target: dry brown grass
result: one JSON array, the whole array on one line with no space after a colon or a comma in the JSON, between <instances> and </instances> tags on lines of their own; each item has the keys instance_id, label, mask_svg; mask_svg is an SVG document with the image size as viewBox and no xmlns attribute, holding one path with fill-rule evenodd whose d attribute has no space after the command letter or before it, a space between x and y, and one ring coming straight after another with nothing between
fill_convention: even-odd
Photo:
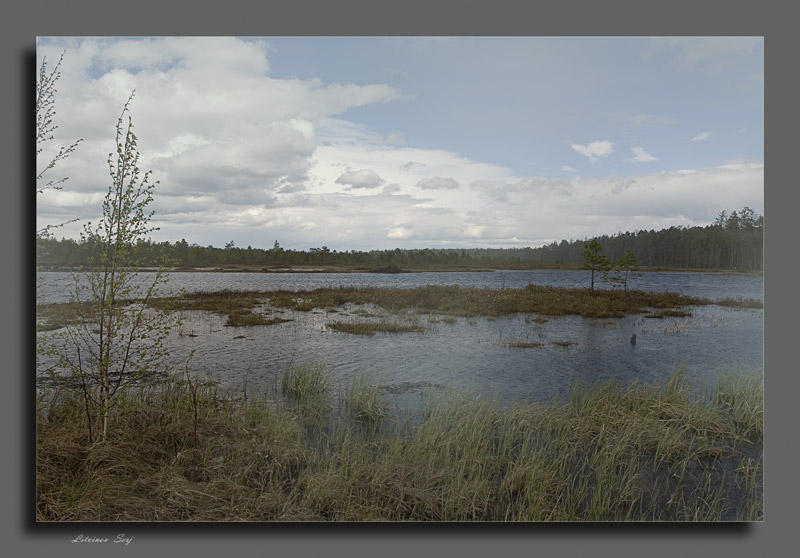
<instances>
[{"instance_id":1,"label":"dry brown grass","mask_svg":"<svg viewBox=\"0 0 800 558\"><path fill-rule=\"evenodd\" d=\"M530 285L523 288L509 289L467 288L456 286L430 286L408 289L355 288L326 288L300 292L288 291L261 292L224 290L217 292L190 293L180 297L154 300L149 303L156 307L168 307L173 310L201 310L232 316L231 325L270 325L251 312L255 307L268 301L271 306L306 311L317 309L335 309L347 303L376 305L390 312L414 311L433 312L447 315L446 322L451 321L454 316L497 316L518 313L533 313L541 315L534 319L539 324L547 320L546 316L578 315L599 318L613 318L636 313L647 314L652 317L689 315L684 307L695 305L718 304L731 307L748 308L763 308L763 303L757 300L728 298L715 301L671 293L656 293L640 291L601 290L575 289ZM79 308L73 304L49 304L36 307L40 330L53 329L74 322Z\"/></svg>"},{"instance_id":2,"label":"dry brown grass","mask_svg":"<svg viewBox=\"0 0 800 558\"><path fill-rule=\"evenodd\" d=\"M331 425L324 437L310 436L301 409L259 398L237 403L216 393L212 385L197 385L198 398L192 400L187 383L175 381L129 393L115 410L108 440L90 446L80 398L61 391L37 418L36 521L662 521L762 520L763 387L759 376L720 381L712 401L697 401L691 398L679 371L666 385L624 387L612 382L574 389L567 405L538 406L519 404L504 410L481 397L452 395L431 400L418 427L349 419ZM377 404L368 382L351 390ZM364 407L352 396L353 410Z\"/></svg>"},{"instance_id":3,"label":"dry brown grass","mask_svg":"<svg viewBox=\"0 0 800 558\"><path fill-rule=\"evenodd\" d=\"M497 316L518 313L532 313L548 316L577 315L601 318L613 318L635 313L648 313L655 309L672 312L683 312L685 306L713 304L711 300L670 293L654 293L641 291L599 290L591 292L587 289L575 289L530 285L523 288L509 289L467 288L456 286L430 286L408 289L352 288L330 288L301 292L280 291L267 294L271 306L307 311L317 308L336 307L348 303L377 305L391 312L410 310L441 313L451 316ZM743 306L754 307L759 301L743 301L738 302ZM732 306L736 301L728 301ZM539 322L547 319L540 317Z\"/></svg>"}]
</instances>

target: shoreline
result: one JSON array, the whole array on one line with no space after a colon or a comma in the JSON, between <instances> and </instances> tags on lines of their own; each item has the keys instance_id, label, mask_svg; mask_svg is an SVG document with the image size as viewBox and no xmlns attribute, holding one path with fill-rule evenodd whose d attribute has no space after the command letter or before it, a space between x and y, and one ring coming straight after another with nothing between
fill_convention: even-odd
<instances>
[{"instance_id":1,"label":"shoreline","mask_svg":"<svg viewBox=\"0 0 800 558\"><path fill-rule=\"evenodd\" d=\"M343 274L356 273L387 274L420 273L485 273L509 271L587 271L580 266L519 266L509 267L487 266L413 266L388 270L355 266L302 266L284 267L234 264L218 266L180 266L160 269L168 273L180 272L191 273L272 273L276 274L295 273L339 273ZM656 272L673 273L700 273L714 275L753 277L764 277L764 271L748 271L684 268L650 267L641 266L641 272L646 273ZM85 270L72 267L37 267L35 272L80 272ZM137 269L142 272L159 271L159 268L147 266Z\"/></svg>"}]
</instances>

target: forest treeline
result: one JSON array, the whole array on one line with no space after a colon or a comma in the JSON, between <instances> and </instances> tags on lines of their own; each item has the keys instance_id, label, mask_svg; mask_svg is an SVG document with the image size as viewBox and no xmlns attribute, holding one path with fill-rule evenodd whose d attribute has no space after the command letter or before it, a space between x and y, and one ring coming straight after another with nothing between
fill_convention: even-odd
<instances>
[{"instance_id":1,"label":"forest treeline","mask_svg":"<svg viewBox=\"0 0 800 558\"><path fill-rule=\"evenodd\" d=\"M346 266L366 269L401 268L417 266L488 267L515 269L555 266L579 266L583 264L584 245L588 240L565 240L534 248L405 249L362 251L337 251L324 246L302 250L284 249L276 240L271 248L236 247L232 240L222 248L188 243L185 239L172 243L168 241L157 243L148 239L139 241L135 248L136 259L144 266L158 266L165 262L174 267L202 267L228 265L267 266ZM750 271L763 271L763 238L764 218L746 206L741 211L720 212L715 222L703 227L671 227L667 229L618 233L596 237L608 258L617 261L628 249L634 253L642 267ZM78 240L38 235L36 253L37 267L42 270L80 267L91 263L98 250L99 240L90 236Z\"/></svg>"}]
</instances>

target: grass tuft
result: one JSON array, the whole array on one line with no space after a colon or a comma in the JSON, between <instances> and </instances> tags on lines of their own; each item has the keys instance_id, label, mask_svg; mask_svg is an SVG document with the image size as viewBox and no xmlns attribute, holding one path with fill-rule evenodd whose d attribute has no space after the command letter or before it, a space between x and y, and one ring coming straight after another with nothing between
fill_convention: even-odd
<instances>
[{"instance_id":1,"label":"grass tuft","mask_svg":"<svg viewBox=\"0 0 800 558\"><path fill-rule=\"evenodd\" d=\"M281 378L281 390L289 399L295 403L296 407L311 423L316 424L320 423L325 413L330 407L326 399L327 395L330 390L331 379L324 365L312 364L307 363L298 365L291 362Z\"/></svg>"},{"instance_id":2,"label":"grass tuft","mask_svg":"<svg viewBox=\"0 0 800 558\"><path fill-rule=\"evenodd\" d=\"M388 412L388 407L382 396L382 392L380 384L374 384L367 375L359 375L348 384L346 395L346 403L353 416L360 420L368 422L375 422L387 416Z\"/></svg>"},{"instance_id":3,"label":"grass tuft","mask_svg":"<svg viewBox=\"0 0 800 558\"><path fill-rule=\"evenodd\" d=\"M240 327L274 325L287 322L292 320L277 317L273 318L266 318L262 315L254 313L248 310L239 310L229 314L225 326L228 327Z\"/></svg>"}]
</instances>

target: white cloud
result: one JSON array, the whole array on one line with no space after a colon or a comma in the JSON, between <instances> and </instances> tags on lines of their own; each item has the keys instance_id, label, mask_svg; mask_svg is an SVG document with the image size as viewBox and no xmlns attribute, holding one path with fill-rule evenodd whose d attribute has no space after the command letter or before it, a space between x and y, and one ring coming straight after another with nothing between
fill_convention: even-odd
<instances>
[{"instance_id":1,"label":"white cloud","mask_svg":"<svg viewBox=\"0 0 800 558\"><path fill-rule=\"evenodd\" d=\"M701 142L705 141L712 135L711 132L705 131L698 134L689 140L691 142Z\"/></svg>"},{"instance_id":2,"label":"white cloud","mask_svg":"<svg viewBox=\"0 0 800 558\"><path fill-rule=\"evenodd\" d=\"M561 179L531 177L514 182L484 181L473 183L470 187L482 193L482 207L468 214L467 222L486 226L483 238L511 238L515 236L527 243L580 238L617 231L667 228L674 225L689 226L711 222L720 208L749 206L759 213L763 205L763 166L750 162L733 162L724 166L696 169L691 172L680 171L594 178L576 177Z\"/></svg>"},{"instance_id":3,"label":"white cloud","mask_svg":"<svg viewBox=\"0 0 800 558\"><path fill-rule=\"evenodd\" d=\"M188 150L193 148L211 144L213 141L191 134L182 134L170 140L166 150L161 153L154 154L155 157L166 158L172 158Z\"/></svg>"},{"instance_id":4,"label":"white cloud","mask_svg":"<svg viewBox=\"0 0 800 558\"><path fill-rule=\"evenodd\" d=\"M368 169L358 171L349 171L344 173L337 178L335 182L338 184L348 185L357 189L367 189L376 188L386 183L378 174L373 171Z\"/></svg>"},{"instance_id":5,"label":"white cloud","mask_svg":"<svg viewBox=\"0 0 800 558\"><path fill-rule=\"evenodd\" d=\"M454 178L448 177L438 177L438 176L421 180L415 185L419 188L426 190L434 190L457 189L459 188L459 183Z\"/></svg>"},{"instance_id":6,"label":"white cloud","mask_svg":"<svg viewBox=\"0 0 800 558\"><path fill-rule=\"evenodd\" d=\"M235 239L237 245L270 247L276 238L286 247L303 249L324 244L336 249L366 249L403 247L527 245L625 230L689 224L712 220L719 210L748 206L759 212L763 204L763 167L744 161L732 161L723 166L627 176L581 177L573 166L549 162L558 178L524 175L443 149L424 149L404 144L402 123L378 130L347 120L349 108L406 99L386 83L340 84L272 76L268 48L264 43L226 39L159 39L110 41L93 39L79 42L55 41L40 53L55 61L65 45L70 47L64 62L57 101L60 144L83 137L78 150L58 169L71 178L64 191L37 196L37 216L43 223L67 220L56 216L94 218L107 187L106 155L113 150L114 124L132 87L138 91L130 108L142 152L141 168L154 170L156 186L154 225L161 227L154 240L184 239L204 245ZM667 124L671 119L642 112L616 116L629 129ZM571 145L577 153L596 161L615 152L610 140ZM643 147L632 148L633 163L655 160Z\"/></svg>"},{"instance_id":7,"label":"white cloud","mask_svg":"<svg viewBox=\"0 0 800 558\"><path fill-rule=\"evenodd\" d=\"M337 193L341 190L334 182L347 169L341 165L344 160L351 169L370 168L390 185L395 184L405 192L407 199L413 200L418 209L448 208L457 211L465 211L480 201L477 193L459 188L427 189L417 186L418 182L438 176L440 180L422 184L432 186L455 186L482 179L513 179L508 169L493 165L474 161L447 151L404 147L388 147L383 145L360 143L341 142L318 146L313 155L313 163L309 171L309 191L315 194ZM346 193L355 196L364 196L370 190L351 190ZM399 197L396 188L386 188L393 198ZM453 181L447 180L442 181L441 177L447 177Z\"/></svg>"},{"instance_id":8,"label":"white cloud","mask_svg":"<svg viewBox=\"0 0 800 558\"><path fill-rule=\"evenodd\" d=\"M537 177L531 177L511 182L496 180L485 180L475 181L470 185L471 189L481 193L482 199L487 200L491 203L506 203L514 205L527 205L536 200L541 200L551 197L571 196L572 188L572 182L578 178L571 180Z\"/></svg>"},{"instance_id":9,"label":"white cloud","mask_svg":"<svg viewBox=\"0 0 800 558\"><path fill-rule=\"evenodd\" d=\"M236 238L243 231L272 242L277 238L283 245L303 249L324 244L334 248L361 249L450 246L511 246L515 236L522 245L536 245L554 240L578 238L617 231L648 229L710 223L720 209L748 206L763 213L763 165L745 162L733 162L720 167L597 178L574 177L563 179L538 177L493 179L489 177L470 183L470 189L432 191L430 200L398 192L395 181L376 191L334 192L311 186L307 192L292 194L275 194L260 204L240 204L212 192L205 196L157 196L159 224L166 239L187 238L190 242L219 245L220 238ZM86 199L74 196L72 203L82 203ZM398 164L390 161L385 164L396 169ZM259 245L257 241L247 240L247 244ZM433 196L453 196L440 199Z\"/></svg>"},{"instance_id":10,"label":"white cloud","mask_svg":"<svg viewBox=\"0 0 800 558\"><path fill-rule=\"evenodd\" d=\"M337 131L351 142L356 130L362 131L361 141L370 141L374 135L333 116L349 108L399 99L401 95L386 84L325 84L318 80L281 79L271 78L266 43L214 36L210 38L86 39L57 39L45 42L36 53L52 63L66 47L57 99L59 133L68 138L83 138L80 148L58 169L70 177L70 190L37 199L39 215L49 214L74 203L74 194L102 196L107 189L106 157L114 148L114 125L131 90L137 90L129 109L139 138L140 168L153 171L153 179L159 181L154 203L156 221L190 223L251 222L268 207L275 207L310 188L308 172L314 165L313 155L319 144L316 130ZM385 182L376 174L352 175L349 185L356 188L380 187ZM100 211L100 203L83 206L76 216L90 220ZM388 137L389 141L401 141L399 132ZM331 187L344 169L330 179Z\"/></svg>"},{"instance_id":11,"label":"white cloud","mask_svg":"<svg viewBox=\"0 0 800 558\"><path fill-rule=\"evenodd\" d=\"M386 236L389 239L407 239L412 235L412 231L402 226L391 227L388 232Z\"/></svg>"},{"instance_id":12,"label":"white cloud","mask_svg":"<svg viewBox=\"0 0 800 558\"><path fill-rule=\"evenodd\" d=\"M634 155L633 159L628 159L628 161L633 162L650 162L658 159L652 155L642 148L640 147L635 147L630 149Z\"/></svg>"},{"instance_id":13,"label":"white cloud","mask_svg":"<svg viewBox=\"0 0 800 558\"><path fill-rule=\"evenodd\" d=\"M613 144L609 141L604 140L600 141L595 141L586 145L576 144L571 144L572 149L594 161L598 160L597 157L605 157L609 155L613 152Z\"/></svg>"}]
</instances>

